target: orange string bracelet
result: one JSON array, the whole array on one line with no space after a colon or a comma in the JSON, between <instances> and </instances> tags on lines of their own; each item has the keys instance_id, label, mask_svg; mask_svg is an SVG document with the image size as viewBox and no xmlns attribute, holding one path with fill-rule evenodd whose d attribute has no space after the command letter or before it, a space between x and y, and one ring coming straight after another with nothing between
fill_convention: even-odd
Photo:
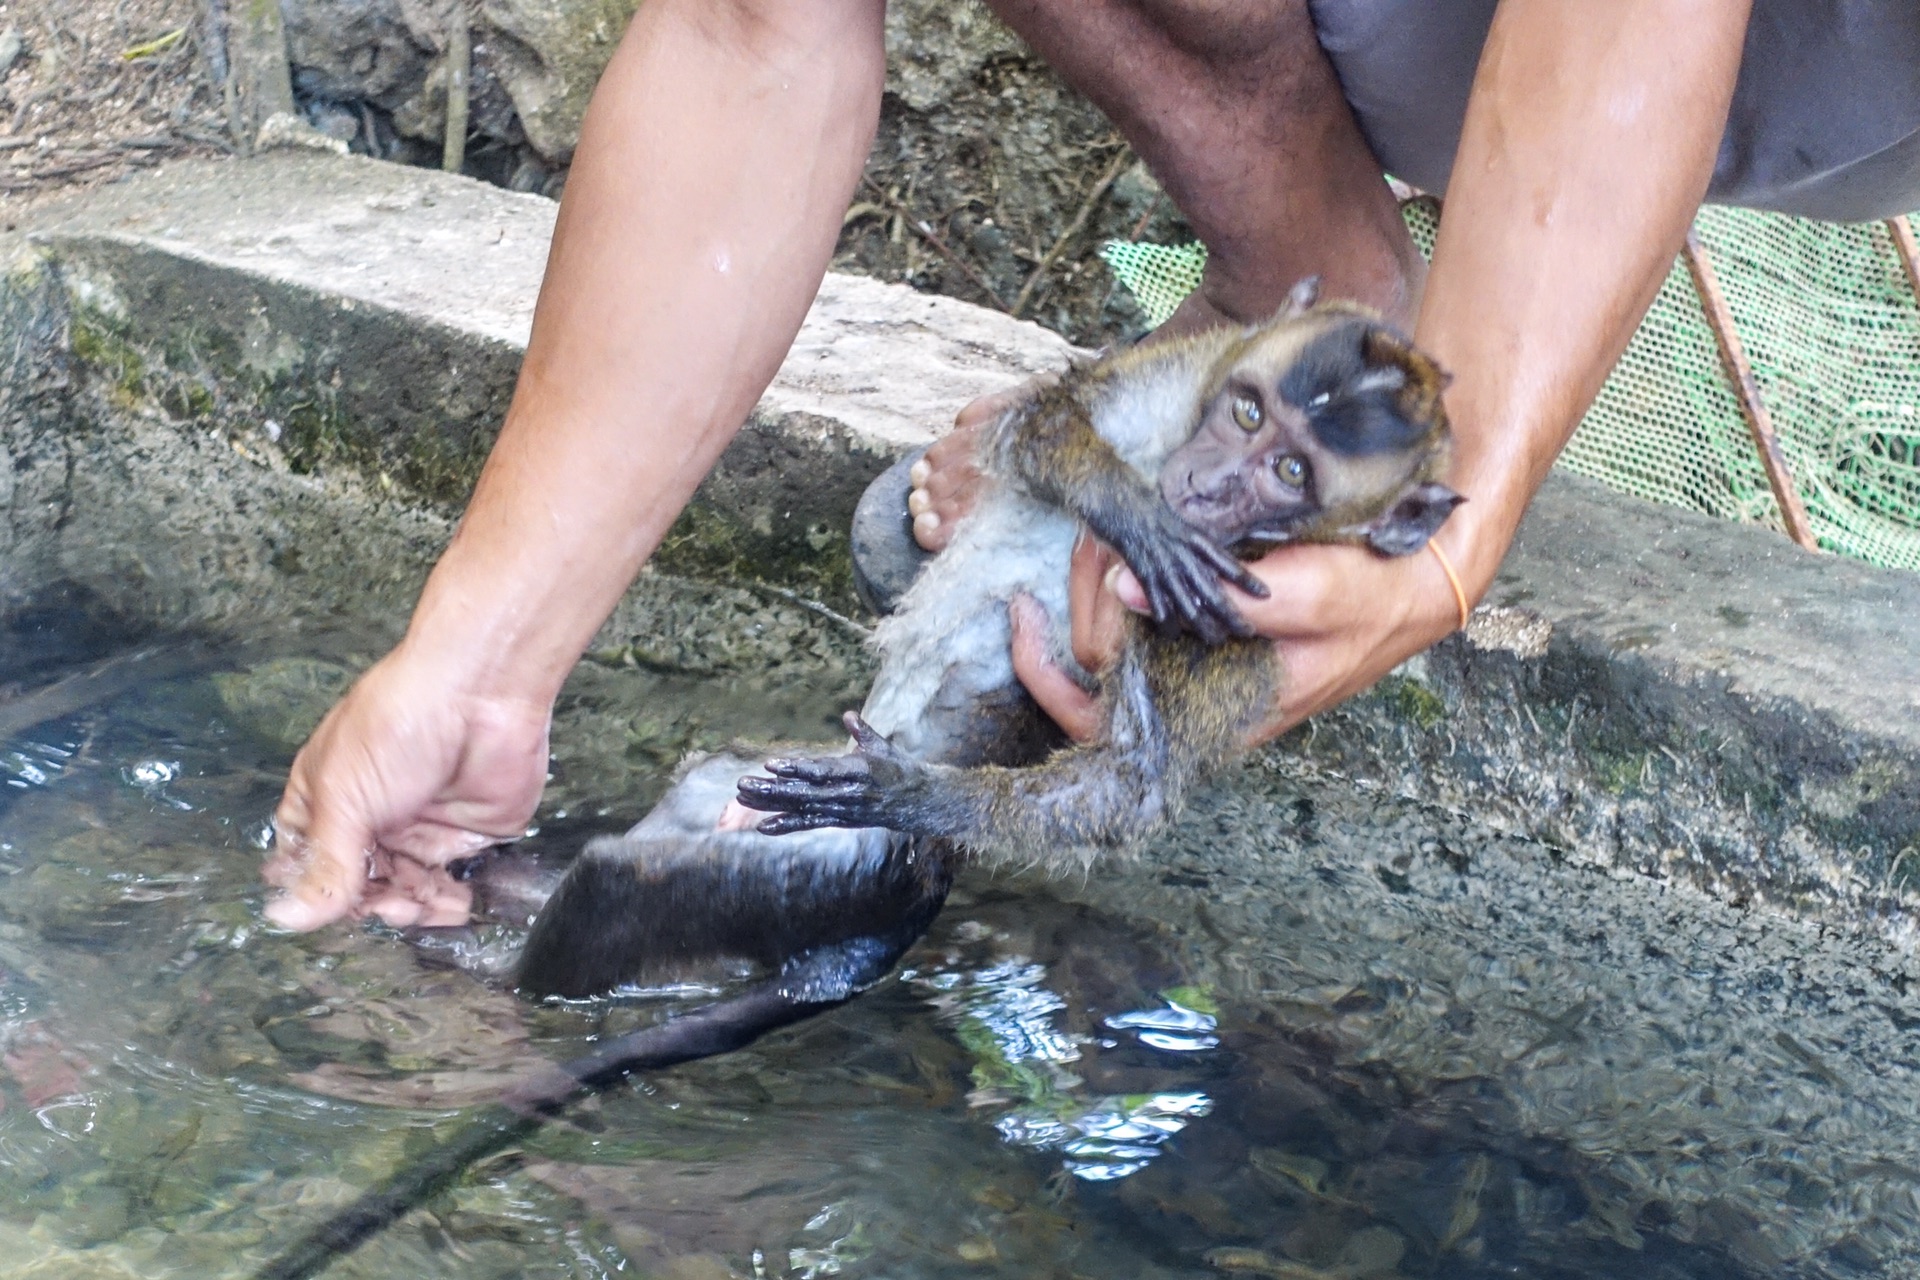
<instances>
[{"instance_id":1,"label":"orange string bracelet","mask_svg":"<svg viewBox=\"0 0 1920 1280\"><path fill-rule=\"evenodd\" d=\"M1436 541L1430 539L1426 545L1440 565L1451 587L1458 610L1459 624L1458 629L1463 631L1468 627L1471 611L1467 595L1453 565L1449 558Z\"/></svg>"}]
</instances>

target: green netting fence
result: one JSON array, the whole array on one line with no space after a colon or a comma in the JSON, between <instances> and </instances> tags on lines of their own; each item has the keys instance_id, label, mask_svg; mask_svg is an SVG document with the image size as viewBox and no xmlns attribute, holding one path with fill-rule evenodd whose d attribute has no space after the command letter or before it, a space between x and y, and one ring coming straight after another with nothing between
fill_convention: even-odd
<instances>
[{"instance_id":1,"label":"green netting fence","mask_svg":"<svg viewBox=\"0 0 1920 1280\"><path fill-rule=\"evenodd\" d=\"M1920 304L1887 224L1833 225L1746 210L1703 208L1694 229L1709 258L1812 531L1821 547L1887 567L1920 570ZM1637 334L1561 458L1561 465L1630 494L1739 521L1786 528L1693 277L1677 262ZM1203 247L1111 242L1101 254L1155 324L1198 285L1206 257ZM1402 206L1417 241L1429 253L1437 224L1434 203L1418 199Z\"/></svg>"}]
</instances>

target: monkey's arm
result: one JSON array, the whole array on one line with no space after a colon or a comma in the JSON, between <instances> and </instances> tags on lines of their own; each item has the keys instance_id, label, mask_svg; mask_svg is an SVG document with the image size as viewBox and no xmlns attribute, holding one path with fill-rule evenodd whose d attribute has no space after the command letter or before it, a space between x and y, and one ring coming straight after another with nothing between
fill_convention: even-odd
<instances>
[{"instance_id":1,"label":"monkey's arm","mask_svg":"<svg viewBox=\"0 0 1920 1280\"><path fill-rule=\"evenodd\" d=\"M1180 520L1154 487L1139 476L1096 431L1085 399L1092 387L1086 378L1071 376L1040 390L1023 405L1005 415L995 427L988 445L993 463L1037 499L1074 515L1119 553L1142 584L1155 622L1179 621L1211 644L1253 633L1220 587L1223 579L1258 597L1267 591L1247 567L1203 533Z\"/></svg>"},{"instance_id":2,"label":"monkey's arm","mask_svg":"<svg viewBox=\"0 0 1920 1280\"><path fill-rule=\"evenodd\" d=\"M1253 719L1271 702L1277 673L1269 644L1240 641L1213 647L1189 636L1151 641L1136 637L1109 678L1106 731L1099 741L1058 751L1036 767L955 769L910 758L850 712L846 720L857 750L842 757L769 761L770 778L746 777L739 784L742 804L775 813L758 828L771 836L825 826L874 827L950 839L1005 862L1083 865L1096 855L1137 844L1156 830L1194 781L1239 754Z\"/></svg>"}]
</instances>

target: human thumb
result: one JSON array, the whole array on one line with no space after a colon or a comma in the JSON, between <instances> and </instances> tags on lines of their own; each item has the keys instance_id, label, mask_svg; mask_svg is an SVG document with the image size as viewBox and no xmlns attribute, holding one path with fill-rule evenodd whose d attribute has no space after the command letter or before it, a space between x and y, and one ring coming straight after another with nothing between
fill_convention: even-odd
<instances>
[{"instance_id":1,"label":"human thumb","mask_svg":"<svg viewBox=\"0 0 1920 1280\"><path fill-rule=\"evenodd\" d=\"M374 837L366 824L320 808L306 833L284 825L276 831L276 855L268 869L268 878L281 887L282 893L267 903L264 915L277 926L296 931L310 931L350 915L364 898Z\"/></svg>"}]
</instances>

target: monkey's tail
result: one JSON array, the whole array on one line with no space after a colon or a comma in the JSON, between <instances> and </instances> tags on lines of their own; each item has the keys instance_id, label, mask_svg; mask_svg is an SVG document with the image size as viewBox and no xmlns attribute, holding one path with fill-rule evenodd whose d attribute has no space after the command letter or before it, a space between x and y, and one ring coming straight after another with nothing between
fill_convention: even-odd
<instances>
[{"instance_id":1,"label":"monkey's tail","mask_svg":"<svg viewBox=\"0 0 1920 1280\"><path fill-rule=\"evenodd\" d=\"M925 932L945 899L944 883L922 909L887 936L860 938L805 953L784 964L779 974L737 996L624 1036L525 1085L456 1136L413 1161L296 1242L255 1274L257 1280L302 1280L317 1275L458 1177L467 1167L521 1139L580 1098L605 1090L636 1072L659 1069L740 1049L767 1033L833 1009L885 976L899 957Z\"/></svg>"}]
</instances>

